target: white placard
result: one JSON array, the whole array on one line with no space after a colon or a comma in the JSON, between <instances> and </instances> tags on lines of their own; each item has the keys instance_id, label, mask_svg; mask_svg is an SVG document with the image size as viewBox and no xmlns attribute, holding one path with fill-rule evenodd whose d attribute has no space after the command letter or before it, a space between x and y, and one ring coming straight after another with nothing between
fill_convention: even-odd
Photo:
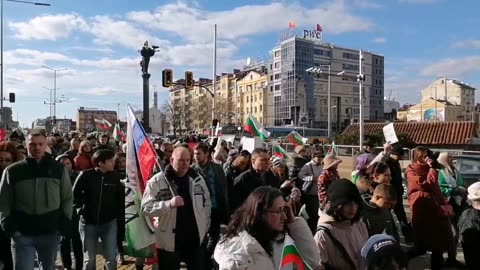
<instances>
[{"instance_id":1,"label":"white placard","mask_svg":"<svg viewBox=\"0 0 480 270\"><path fill-rule=\"evenodd\" d=\"M243 139L242 137L242 150L246 150L250 153L252 153L254 149L263 147L262 146L262 141L259 137L251 138L244 137Z\"/></svg>"},{"instance_id":2,"label":"white placard","mask_svg":"<svg viewBox=\"0 0 480 270\"><path fill-rule=\"evenodd\" d=\"M398 142L399 141L397 137L395 132L393 123L391 123L383 127L383 132L385 139L386 142L390 144L393 144Z\"/></svg>"}]
</instances>

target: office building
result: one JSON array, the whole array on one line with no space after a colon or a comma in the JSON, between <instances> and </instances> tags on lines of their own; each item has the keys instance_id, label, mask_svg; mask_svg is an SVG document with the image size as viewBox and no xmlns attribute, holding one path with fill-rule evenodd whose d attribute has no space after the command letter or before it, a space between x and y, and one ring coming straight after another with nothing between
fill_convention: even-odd
<instances>
[{"instance_id":1,"label":"office building","mask_svg":"<svg viewBox=\"0 0 480 270\"><path fill-rule=\"evenodd\" d=\"M96 109L98 108L89 108L81 107L77 110L76 119L76 126L77 130L82 131L92 131L96 129L95 119L100 119L98 120L104 119L113 125L118 119L117 116L117 112L115 111Z\"/></svg>"}]
</instances>

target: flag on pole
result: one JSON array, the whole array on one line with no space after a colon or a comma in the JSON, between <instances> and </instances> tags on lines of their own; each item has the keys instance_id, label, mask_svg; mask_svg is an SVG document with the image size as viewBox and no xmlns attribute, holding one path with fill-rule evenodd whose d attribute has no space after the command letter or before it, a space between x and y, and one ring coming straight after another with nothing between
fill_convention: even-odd
<instances>
[{"instance_id":1,"label":"flag on pole","mask_svg":"<svg viewBox=\"0 0 480 270\"><path fill-rule=\"evenodd\" d=\"M272 150L272 155L275 156L285 159L289 159L289 157L285 149L284 149L280 146L274 142L272 142L273 149Z\"/></svg>"},{"instance_id":2,"label":"flag on pole","mask_svg":"<svg viewBox=\"0 0 480 270\"><path fill-rule=\"evenodd\" d=\"M115 141L125 141L125 136L121 130L120 127L119 123L115 123L114 130L112 135Z\"/></svg>"},{"instance_id":3,"label":"flag on pole","mask_svg":"<svg viewBox=\"0 0 480 270\"><path fill-rule=\"evenodd\" d=\"M253 116L249 115L247 119L247 123L244 127L244 131L251 133L254 137L258 137L262 139L262 141L266 140L270 135L270 132L265 129L261 124L257 122Z\"/></svg>"},{"instance_id":4,"label":"flag on pole","mask_svg":"<svg viewBox=\"0 0 480 270\"><path fill-rule=\"evenodd\" d=\"M288 28L291 30L295 28L295 24L293 20L289 21L289 25Z\"/></svg>"},{"instance_id":5,"label":"flag on pole","mask_svg":"<svg viewBox=\"0 0 480 270\"><path fill-rule=\"evenodd\" d=\"M95 123L96 123L97 129L102 130L109 130L112 125L105 119L94 119Z\"/></svg>"},{"instance_id":6,"label":"flag on pole","mask_svg":"<svg viewBox=\"0 0 480 270\"><path fill-rule=\"evenodd\" d=\"M338 150L337 146L336 146L334 141L333 141L329 150L328 149L328 154L338 155Z\"/></svg>"},{"instance_id":7,"label":"flag on pole","mask_svg":"<svg viewBox=\"0 0 480 270\"><path fill-rule=\"evenodd\" d=\"M139 201L141 200L147 182L151 176L156 164L156 153L140 123L136 118L131 107L128 105L127 120L127 147L126 156L128 183L126 187L127 192L126 197L126 223L125 236L127 244L127 254L138 257L149 257L153 256L154 231L154 227L151 220L141 214Z\"/></svg>"},{"instance_id":8,"label":"flag on pole","mask_svg":"<svg viewBox=\"0 0 480 270\"><path fill-rule=\"evenodd\" d=\"M294 131L291 131L286 137L289 141L291 143L295 145L295 146L300 145L305 145L308 139L301 136L298 132Z\"/></svg>"},{"instance_id":9,"label":"flag on pole","mask_svg":"<svg viewBox=\"0 0 480 270\"><path fill-rule=\"evenodd\" d=\"M285 237L283 249L282 254L280 269L286 269L287 264L288 265L292 265L293 269L302 270L306 270L313 269L309 266L308 266L299 253L298 249L296 247L293 239L287 234L286 233Z\"/></svg>"},{"instance_id":10,"label":"flag on pole","mask_svg":"<svg viewBox=\"0 0 480 270\"><path fill-rule=\"evenodd\" d=\"M320 24L316 24L316 30L320 32L322 32L322 28Z\"/></svg>"}]
</instances>

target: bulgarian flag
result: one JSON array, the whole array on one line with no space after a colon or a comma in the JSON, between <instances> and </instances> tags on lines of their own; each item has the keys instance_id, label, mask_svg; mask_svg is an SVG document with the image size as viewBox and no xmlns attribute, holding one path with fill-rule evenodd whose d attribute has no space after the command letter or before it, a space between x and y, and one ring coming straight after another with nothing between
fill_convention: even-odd
<instances>
[{"instance_id":1,"label":"bulgarian flag","mask_svg":"<svg viewBox=\"0 0 480 270\"><path fill-rule=\"evenodd\" d=\"M280 267L281 270L286 268L287 265L292 265L294 270L295 269L300 270L313 269L305 263L300 255L298 250L295 245L294 240L287 234L286 233L285 237L283 249L282 253L282 257Z\"/></svg>"},{"instance_id":2,"label":"bulgarian flag","mask_svg":"<svg viewBox=\"0 0 480 270\"><path fill-rule=\"evenodd\" d=\"M250 115L249 115L247 119L247 123L245 124L244 129L245 131L251 133L254 137L258 137L262 139L262 141L266 140L270 135L270 132L268 131Z\"/></svg>"},{"instance_id":3,"label":"bulgarian flag","mask_svg":"<svg viewBox=\"0 0 480 270\"><path fill-rule=\"evenodd\" d=\"M105 119L94 119L95 123L96 123L97 129L104 130L109 130L112 125Z\"/></svg>"},{"instance_id":4,"label":"bulgarian flag","mask_svg":"<svg viewBox=\"0 0 480 270\"><path fill-rule=\"evenodd\" d=\"M285 159L289 159L289 157L285 149L278 145L274 142L272 142L273 149L272 150L272 155L275 156Z\"/></svg>"},{"instance_id":5,"label":"bulgarian flag","mask_svg":"<svg viewBox=\"0 0 480 270\"><path fill-rule=\"evenodd\" d=\"M300 145L304 145L307 141L308 139L301 136L298 132L294 131L293 131L286 136L286 137L289 141L291 143L295 145L295 146Z\"/></svg>"},{"instance_id":6,"label":"bulgarian flag","mask_svg":"<svg viewBox=\"0 0 480 270\"><path fill-rule=\"evenodd\" d=\"M120 123L116 123L114 127L113 133L112 135L115 141L125 141L125 136L121 130L119 124Z\"/></svg>"},{"instance_id":7,"label":"bulgarian flag","mask_svg":"<svg viewBox=\"0 0 480 270\"><path fill-rule=\"evenodd\" d=\"M334 141L333 141L329 150L328 149L328 154L338 155L338 151L337 146L336 146Z\"/></svg>"}]
</instances>

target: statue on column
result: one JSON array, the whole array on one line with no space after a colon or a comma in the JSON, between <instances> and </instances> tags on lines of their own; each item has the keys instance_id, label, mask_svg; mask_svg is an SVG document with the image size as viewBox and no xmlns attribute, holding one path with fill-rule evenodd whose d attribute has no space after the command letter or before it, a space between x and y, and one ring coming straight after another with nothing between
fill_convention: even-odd
<instances>
[{"instance_id":1,"label":"statue on column","mask_svg":"<svg viewBox=\"0 0 480 270\"><path fill-rule=\"evenodd\" d=\"M142 55L142 59L140 63L140 65L142 69L142 73L144 74L148 74L148 70L150 59L155 54L156 50L157 49L160 47L156 46L152 46L152 48L149 47L148 41L145 41L144 45L140 51L139 49L140 54Z\"/></svg>"}]
</instances>

